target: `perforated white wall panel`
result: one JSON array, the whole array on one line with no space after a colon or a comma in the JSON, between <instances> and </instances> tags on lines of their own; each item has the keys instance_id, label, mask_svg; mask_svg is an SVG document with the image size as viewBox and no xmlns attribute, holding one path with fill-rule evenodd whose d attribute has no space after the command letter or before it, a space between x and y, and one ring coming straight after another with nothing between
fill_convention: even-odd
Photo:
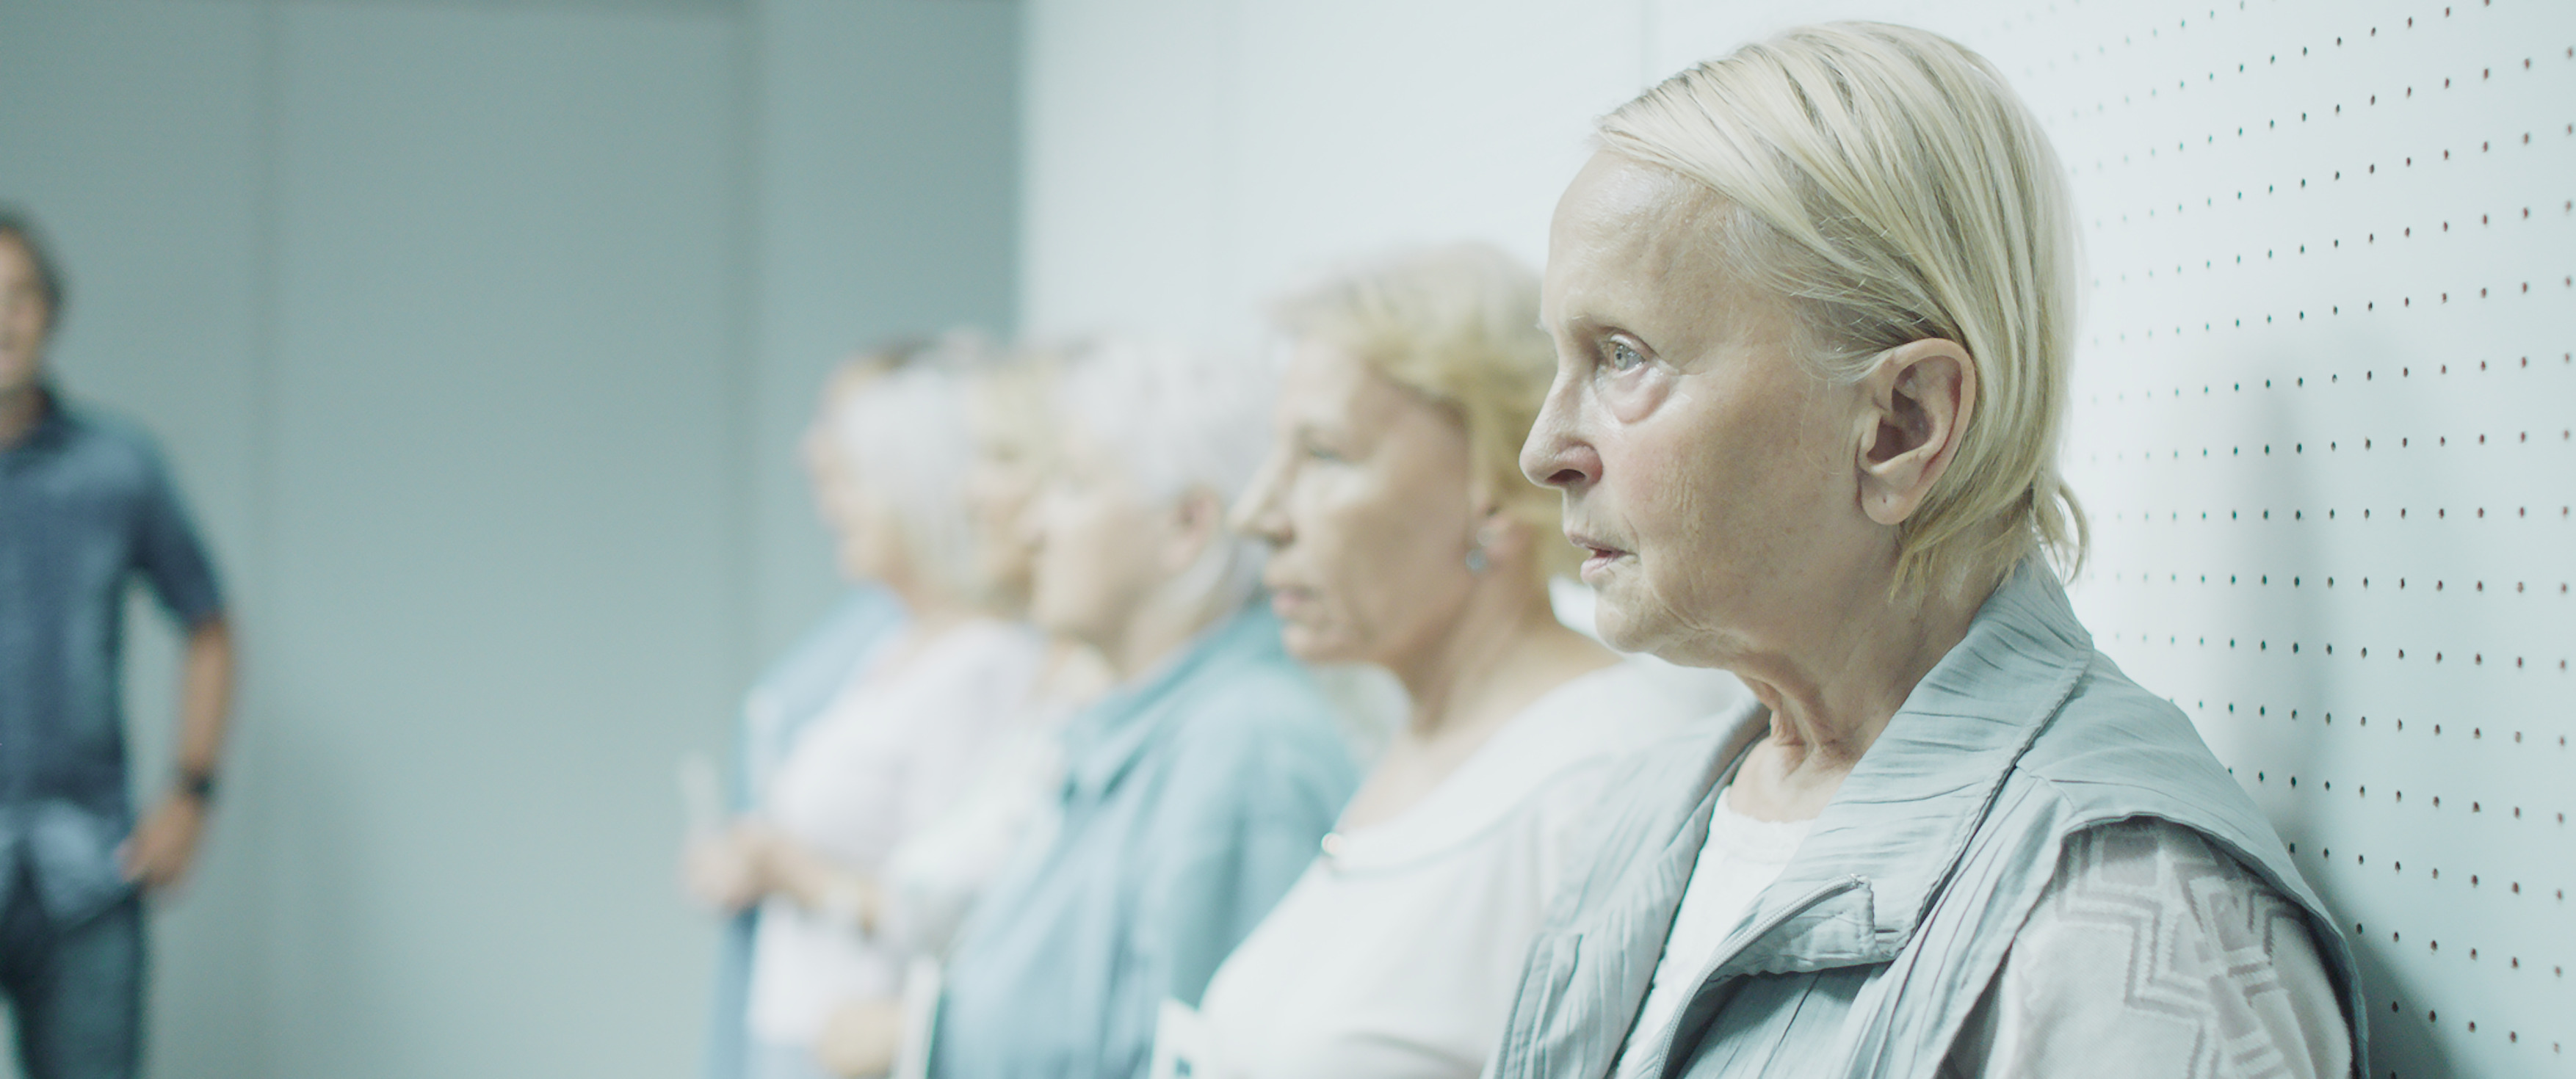
<instances>
[{"instance_id":1,"label":"perforated white wall panel","mask_svg":"<svg viewBox=\"0 0 2576 1079\"><path fill-rule=\"evenodd\" d=\"M2148 687L2176 699L2269 813L2360 949L2371 1013L2374 1077L2576 1075L2575 835L2565 820L2576 799L2576 596L2576 115L2576 2L2560 0L1927 3L1904 0L1495 0L1352 4L1251 0L1192 5L1207 18L1161 20L1117 54L1099 33L1167 0L1033 0L1029 321L1039 325L1144 319L1187 298L1175 319L1236 318L1287 269L1399 239L1475 234L1530 254L1581 143L1570 109L1596 112L1690 62L1794 22L1851 16L1913 22L1954 36L1992 57L2045 119L2075 179L2093 281L2064 460L2094 522L2095 560L2074 595L2102 647ZM1051 81L1090 67L1173 72L1159 56L1205 57L1186 99L1212 112L1204 136L1117 141L1120 117L1151 102L1072 105ZM1145 179L1160 205L1077 202L1050 147L1081 145ZM1202 254L1122 283L1096 266L1131 246L1081 239L1136 234L1167 253L1191 237ZM1150 186L1204 177L1183 200Z\"/></svg>"},{"instance_id":2,"label":"perforated white wall panel","mask_svg":"<svg viewBox=\"0 0 2576 1079\"><path fill-rule=\"evenodd\" d=\"M1987 41L2043 112L2079 186L2094 283L2067 452L2074 481L2091 506L2098 554L2080 601L2103 646L2140 680L2181 704L2266 810L2361 949L2378 1075L2576 1075L2576 966L2570 736L2576 481L2576 320L2576 5L2557 3L2254 3L2228 9L2178 3L2039 7Z\"/></svg>"}]
</instances>

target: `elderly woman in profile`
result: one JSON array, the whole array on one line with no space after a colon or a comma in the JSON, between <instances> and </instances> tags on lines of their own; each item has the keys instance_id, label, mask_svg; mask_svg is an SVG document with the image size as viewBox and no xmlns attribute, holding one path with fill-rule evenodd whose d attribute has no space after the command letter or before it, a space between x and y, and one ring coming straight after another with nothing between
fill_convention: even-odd
<instances>
[{"instance_id":1,"label":"elderly woman in profile","mask_svg":"<svg viewBox=\"0 0 2576 1079\"><path fill-rule=\"evenodd\" d=\"M847 480L832 504L846 572L879 583L901 600L906 620L861 658L823 711L796 733L746 818L695 853L700 891L724 906L758 905L745 1010L751 1045L746 1073L754 1079L807 1079L827 1074L816 1053L833 1013L856 1002L900 997L909 949L881 932L887 908L876 882L897 850L945 816L986 763L989 749L1030 713L1044 649L1036 635L995 615L981 574L964 482L970 460L963 375L978 349L961 338L856 390L834 422Z\"/></svg>"},{"instance_id":2,"label":"elderly woman in profile","mask_svg":"<svg viewBox=\"0 0 2576 1079\"><path fill-rule=\"evenodd\" d=\"M1195 1005L1216 967L1291 885L1351 792L1355 772L1326 700L1281 646L1278 620L1251 604L1261 570L1260 547L1225 526L1225 507L1251 474L1263 444L1264 382L1242 366L1174 347L1110 339L1079 350L1062 377L1058 461L1031 514L1037 544L1029 614L1040 628L1085 642L1105 659L1119 682L1106 698L1065 722L1065 769L1051 834L1036 835L968 915L949 960L928 1063L931 1075L969 1079L1071 1076L1128 1079L1145 1073L1159 1007L1169 998Z\"/></svg>"},{"instance_id":3,"label":"elderly woman in profile","mask_svg":"<svg viewBox=\"0 0 2576 1079\"><path fill-rule=\"evenodd\" d=\"M742 703L732 810L744 812L782 759L797 732L826 708L854 668L878 641L901 626L903 611L894 595L872 581L852 575L846 595L755 682ZM749 1066L746 1001L758 912L747 887L749 865L744 849L725 834L722 819L693 821L694 839L683 851L682 882L701 899L729 914L720 943L705 1057L704 1079L743 1079ZM835 367L824 385L816 413L798 445L818 515L826 526L839 531L848 517L836 509L848 497L849 477L839 446L838 419L861 390L927 348L927 342L899 341L861 352Z\"/></svg>"},{"instance_id":4,"label":"elderly woman in profile","mask_svg":"<svg viewBox=\"0 0 2576 1079\"><path fill-rule=\"evenodd\" d=\"M1477 1076L1501 1029L1522 955L1574 852L1574 837L1620 753L1672 734L1686 718L1718 709L1718 693L1685 694L1671 671L1627 662L1556 620L1547 584L1576 561L1559 535L1557 495L1524 479L1515 462L1554 370L1552 346L1537 325L1538 280L1506 255L1478 245L1418 251L1343 273L1279 305L1276 319L1290 346L1266 464L1235 509L1244 530L1274 547L1264 577L1290 653L1308 662L1377 664L1397 675L1412 712L1296 886L1216 974L1196 1025L1181 1012L1166 1019L1165 1048L1195 1076L1354 1079Z\"/></svg>"},{"instance_id":5,"label":"elderly woman in profile","mask_svg":"<svg viewBox=\"0 0 2576 1079\"><path fill-rule=\"evenodd\" d=\"M1723 733L1654 754L1618 784L1617 821L1533 945L1496 1064L1500 1076L2345 1076L2361 1056L2361 1021L2349 951L2268 825L2176 708L2128 680L2092 646L2043 556L2080 556L2081 521L2052 461L2073 337L2073 235L2063 174L2032 116L1983 58L1928 32L1871 23L1800 28L1682 72L1604 119L1601 146L1558 204L1543 294L1560 370L1521 461L1531 478L1557 487L1610 643L1739 674L1758 698Z\"/></svg>"}]
</instances>

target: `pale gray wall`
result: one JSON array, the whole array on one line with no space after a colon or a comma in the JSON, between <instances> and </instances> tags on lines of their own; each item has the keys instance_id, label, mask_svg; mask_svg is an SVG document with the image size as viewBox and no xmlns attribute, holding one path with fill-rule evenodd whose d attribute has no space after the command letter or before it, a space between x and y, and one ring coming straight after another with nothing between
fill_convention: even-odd
<instances>
[{"instance_id":1,"label":"pale gray wall","mask_svg":"<svg viewBox=\"0 0 2576 1079\"><path fill-rule=\"evenodd\" d=\"M1015 6L987 0L768 0L753 4L313 3L0 0L0 198L29 205L52 229L76 290L54 363L71 393L142 420L162 437L224 567L248 651L242 722L221 814L198 879L156 917L154 1072L178 1077L681 1075L695 1071L712 927L674 897L672 761L685 750L723 751L741 681L831 593L830 574L788 450L820 373L842 349L904 328L1006 318L1013 275ZM166 775L171 643L146 614L131 665L140 788Z\"/></svg>"},{"instance_id":2,"label":"pale gray wall","mask_svg":"<svg viewBox=\"0 0 2576 1079\"><path fill-rule=\"evenodd\" d=\"M1009 329L1017 274L1019 4L989 0L765 0L758 7L757 198L751 202L758 253L752 344L757 376L750 390L757 478L754 549L755 653L773 654L822 611L830 589L829 560L802 475L770 463L788 460L828 368L850 350L899 334L956 325Z\"/></svg>"},{"instance_id":3,"label":"pale gray wall","mask_svg":"<svg viewBox=\"0 0 2576 1079\"><path fill-rule=\"evenodd\" d=\"M735 27L717 19L395 7L289 8L278 41L277 198L269 617L255 638L269 660L264 709L269 952L275 1074L411 1076L663 1073L689 1051L695 988L673 974L702 962L704 933L669 896L670 760L718 724L738 676L740 523L729 514L735 418L726 407L739 316L728 288Z\"/></svg>"}]
</instances>

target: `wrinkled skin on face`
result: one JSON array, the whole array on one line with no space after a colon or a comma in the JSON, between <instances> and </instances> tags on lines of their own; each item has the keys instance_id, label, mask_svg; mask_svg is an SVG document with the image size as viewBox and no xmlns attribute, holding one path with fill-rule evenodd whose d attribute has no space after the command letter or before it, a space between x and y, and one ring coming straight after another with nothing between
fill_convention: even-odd
<instances>
[{"instance_id":1,"label":"wrinkled skin on face","mask_svg":"<svg viewBox=\"0 0 2576 1079\"><path fill-rule=\"evenodd\" d=\"M1563 196L1554 219L1543 291L1543 319L1559 347L1560 369L1522 458L1527 475L1564 491L1566 535L1588 553L1581 575L1599 593L1599 630L1610 644L1689 665L1718 666L1763 647L1769 625L1784 611L1833 602L1848 591L1847 567L1891 549L1892 531L1862 526L1854 452L1865 419L1857 391L1826 385L1792 355L1792 317L1785 303L1728 274L1715 239L1728 208L1710 192L1673 173L1605 152L1595 156Z\"/></svg>"},{"instance_id":2,"label":"wrinkled skin on face","mask_svg":"<svg viewBox=\"0 0 2576 1079\"><path fill-rule=\"evenodd\" d=\"M1557 208L1543 293L1543 319L1559 346L1559 373L1521 460L1527 475L1564 492L1567 536L1588 552L1582 575L1599 591L1599 626L1606 641L1682 664L1734 671L1769 710L1770 732L1744 759L1728 797L1735 809L1765 820L1809 819L1819 813L1922 676L1962 637L1986 589L1946 592L1896 587L1901 530L1946 469L1976 408L1975 361L1957 342L1924 338L1880 352L1851 384L1826 383L1798 359L1788 302L1744 283L1730 268L1718 228L1730 210L1711 193L1665 170L1601 152L1573 182Z\"/></svg>"},{"instance_id":3,"label":"wrinkled skin on face","mask_svg":"<svg viewBox=\"0 0 2576 1079\"><path fill-rule=\"evenodd\" d=\"M1308 662L1365 662L1401 668L1446 637L1465 609L1476 576L1465 565L1480 520L1470 482L1470 458L1464 426L1449 411L1392 382L1346 350L1309 340L1296 346L1280 385L1271 454L1235 509L1241 528L1273 545L1264 576L1290 652Z\"/></svg>"}]
</instances>

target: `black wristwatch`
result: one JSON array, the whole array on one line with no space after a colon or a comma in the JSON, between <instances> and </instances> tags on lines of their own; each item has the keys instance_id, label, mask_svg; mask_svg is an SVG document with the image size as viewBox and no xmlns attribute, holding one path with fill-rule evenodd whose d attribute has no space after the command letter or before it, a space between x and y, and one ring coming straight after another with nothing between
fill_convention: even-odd
<instances>
[{"instance_id":1,"label":"black wristwatch","mask_svg":"<svg viewBox=\"0 0 2576 1079\"><path fill-rule=\"evenodd\" d=\"M216 789L216 776L212 770L182 769L178 782L179 791L203 805L211 805Z\"/></svg>"}]
</instances>

